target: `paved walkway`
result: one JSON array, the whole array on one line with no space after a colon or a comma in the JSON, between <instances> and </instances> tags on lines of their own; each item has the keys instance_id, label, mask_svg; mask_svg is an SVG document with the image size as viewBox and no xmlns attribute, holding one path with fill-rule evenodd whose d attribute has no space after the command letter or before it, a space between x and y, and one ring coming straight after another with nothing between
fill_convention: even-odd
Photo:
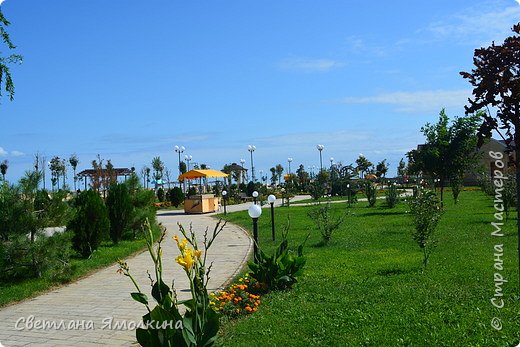
<instances>
[{"instance_id":1,"label":"paved walkway","mask_svg":"<svg viewBox=\"0 0 520 347\"><path fill-rule=\"evenodd\" d=\"M129 346L135 343L135 330L121 328L122 323L137 324L146 310L144 306L130 298L130 293L135 291L130 279L116 273L118 266L114 265L83 279L24 302L6 307L0 309L0 346L10 347L16 346ZM245 262L252 253L252 242L246 231L235 225L228 224L213 244L208 255L208 261L214 262L210 276L209 289L214 290L221 288L240 272ZM186 215L182 212L159 212L158 219L167 229L167 238L163 243L163 254L164 280L167 284L174 278L179 300L189 297L189 285L182 269L174 260L179 251L171 237L176 234L180 235L177 225L179 221L187 230L191 222L198 239L202 240L204 230L208 227L211 232L218 221L210 215ZM147 270L153 271L153 264L147 251L126 260L134 277L138 282L142 291L151 297ZM228 212L247 209L252 203L227 206ZM309 198L308 196L296 197L293 201ZM117 330L115 324L120 324Z\"/></svg>"}]
</instances>

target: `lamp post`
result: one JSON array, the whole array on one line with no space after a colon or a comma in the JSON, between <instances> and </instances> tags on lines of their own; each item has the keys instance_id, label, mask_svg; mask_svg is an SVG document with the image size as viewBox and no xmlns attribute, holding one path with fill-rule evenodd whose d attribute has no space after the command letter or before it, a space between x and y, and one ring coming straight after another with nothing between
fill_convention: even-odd
<instances>
[{"instance_id":1,"label":"lamp post","mask_svg":"<svg viewBox=\"0 0 520 347\"><path fill-rule=\"evenodd\" d=\"M244 168L244 163L246 162L245 159L240 159L240 163L241 163L242 170L240 174L241 178L246 177L246 181L247 179L247 175L243 172L245 171Z\"/></svg>"},{"instance_id":2,"label":"lamp post","mask_svg":"<svg viewBox=\"0 0 520 347\"><path fill-rule=\"evenodd\" d=\"M271 218L272 240L275 241L275 234L274 215L274 204L276 200L276 197L272 194L268 196L268 202L270 203L271 209Z\"/></svg>"},{"instance_id":3,"label":"lamp post","mask_svg":"<svg viewBox=\"0 0 520 347\"><path fill-rule=\"evenodd\" d=\"M262 210L260 206L254 204L249 207L248 212L249 215L252 219L253 223L253 229L254 251L254 262L258 264L258 219L261 215L262 214Z\"/></svg>"},{"instance_id":4,"label":"lamp post","mask_svg":"<svg viewBox=\"0 0 520 347\"><path fill-rule=\"evenodd\" d=\"M255 206L257 203L257 198L259 194L257 191L253 191L252 194L253 199Z\"/></svg>"},{"instance_id":5,"label":"lamp post","mask_svg":"<svg viewBox=\"0 0 520 347\"><path fill-rule=\"evenodd\" d=\"M190 155L185 155L185 159L187 163L187 171L190 171L190 161L192 160L192 156Z\"/></svg>"},{"instance_id":6,"label":"lamp post","mask_svg":"<svg viewBox=\"0 0 520 347\"><path fill-rule=\"evenodd\" d=\"M350 184L347 184L347 193L348 197L346 198L348 198L347 203L348 203L348 207L351 207L351 197Z\"/></svg>"},{"instance_id":7,"label":"lamp post","mask_svg":"<svg viewBox=\"0 0 520 347\"><path fill-rule=\"evenodd\" d=\"M319 152L320 156L320 173L323 169L322 162L322 152L324 148L324 145L318 144L316 147Z\"/></svg>"},{"instance_id":8,"label":"lamp post","mask_svg":"<svg viewBox=\"0 0 520 347\"><path fill-rule=\"evenodd\" d=\"M223 199L224 215L227 215L226 206L227 191L225 190L223 190L222 193Z\"/></svg>"},{"instance_id":9,"label":"lamp post","mask_svg":"<svg viewBox=\"0 0 520 347\"><path fill-rule=\"evenodd\" d=\"M291 163L293 160L294 159L290 157L287 159L288 163L288 172L290 176L291 173Z\"/></svg>"},{"instance_id":10,"label":"lamp post","mask_svg":"<svg viewBox=\"0 0 520 347\"><path fill-rule=\"evenodd\" d=\"M330 159L331 166L330 167L332 171L332 167L334 163L334 159L332 156Z\"/></svg>"},{"instance_id":11,"label":"lamp post","mask_svg":"<svg viewBox=\"0 0 520 347\"><path fill-rule=\"evenodd\" d=\"M179 177L182 174L181 169L180 163L181 161L181 152L182 154L185 150L185 147L183 146L177 146L177 144L174 148L175 152L178 153L178 161Z\"/></svg>"},{"instance_id":12,"label":"lamp post","mask_svg":"<svg viewBox=\"0 0 520 347\"><path fill-rule=\"evenodd\" d=\"M256 150L256 146L252 145L248 145L248 151L250 152L251 164L251 173L252 181L255 182L254 166L253 161L253 152Z\"/></svg>"}]
</instances>

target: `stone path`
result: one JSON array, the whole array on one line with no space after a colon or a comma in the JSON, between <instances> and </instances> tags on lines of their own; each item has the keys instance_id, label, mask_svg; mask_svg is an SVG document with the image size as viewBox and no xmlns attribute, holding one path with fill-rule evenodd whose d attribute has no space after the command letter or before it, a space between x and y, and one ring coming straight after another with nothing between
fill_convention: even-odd
<instances>
[{"instance_id":1,"label":"stone path","mask_svg":"<svg viewBox=\"0 0 520 347\"><path fill-rule=\"evenodd\" d=\"M76 282L30 300L0 309L0 343L7 347L18 346L130 346L135 339L135 331L123 328L115 329L115 323L137 324L146 312L146 307L130 298L130 293L136 291L129 278L116 273L118 267L114 265ZM235 276L240 270L252 251L252 243L246 232L237 226L228 224L216 240L208 255L208 260L214 262L209 287L212 291L219 288ZM190 221L200 241L207 226L212 232L217 220L206 215L188 215L178 212L168 212L158 214L158 219L168 230L168 237L163 243L163 251L164 281L169 285L174 278L179 300L189 297L189 285L182 269L174 260L179 251L170 236L178 233L177 221L181 223L188 229ZM143 292L150 296L150 288L146 270L153 272L153 264L147 251L127 260L131 272L138 282ZM44 329L34 329L44 323L51 324ZM59 326L62 321L65 326Z\"/></svg>"},{"instance_id":2,"label":"stone path","mask_svg":"<svg viewBox=\"0 0 520 347\"><path fill-rule=\"evenodd\" d=\"M139 323L146 310L143 305L131 299L130 293L136 291L129 278L116 273L118 266L114 265L83 279L24 302L9 306L0 309L0 346L10 347L15 346L128 346L135 345L135 332L130 326ZM252 241L246 231L235 225L228 224L216 240L208 254L208 261L214 262L210 276L209 289L214 290L221 288L240 272L245 262L252 254ZM174 260L178 252L175 243L171 238L174 234L179 234L177 225L178 221L188 230L190 222L200 241L206 228L212 231L218 221L210 215L186 215L182 212L159 212L158 219L167 229L167 238L163 243L163 262L164 272L163 279L168 285L173 278L179 299L185 299L190 295L188 282L182 269ZM153 264L147 251L126 260L134 277L144 293L151 297L147 270L153 271ZM227 206L228 212L247 209L252 203ZM293 201L309 198L308 196L296 197Z\"/></svg>"}]
</instances>

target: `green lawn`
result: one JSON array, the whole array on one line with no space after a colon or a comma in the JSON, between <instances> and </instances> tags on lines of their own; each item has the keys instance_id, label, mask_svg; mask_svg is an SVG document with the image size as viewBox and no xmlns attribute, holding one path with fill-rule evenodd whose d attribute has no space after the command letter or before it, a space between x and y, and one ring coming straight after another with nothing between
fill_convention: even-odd
<instances>
[{"instance_id":1,"label":"green lawn","mask_svg":"<svg viewBox=\"0 0 520 347\"><path fill-rule=\"evenodd\" d=\"M307 346L311 345L334 346L516 346L520 341L520 308L516 228L515 221L510 219L504 227L505 236L501 238L491 236L494 211L491 198L478 191L461 192L459 205L454 205L450 195L445 195L445 211L436 234L438 245L425 272L421 271L422 254L411 238L413 228L404 202L394 209L385 208L381 201L376 208L367 208L364 201L356 205L340 230L336 231L328 247L316 247L321 237L313 229L313 223L306 213L311 206L276 209L277 227L279 232L290 215L290 241L295 246L311 232L305 251L308 260L305 273L291 291L268 294L263 299L259 311L252 315L223 323L219 343L223 346ZM494 293L494 244L504 244L504 270L499 272L509 281L503 285L505 307L499 310L493 307L490 301ZM275 244L270 239L270 217L267 209L259 220L260 246L271 253ZM228 220L251 230L251 221L246 212L228 214ZM495 315L503 321L503 329L499 332L492 328L490 322ZM346 208L345 204L332 204L338 214Z\"/></svg>"}]
</instances>

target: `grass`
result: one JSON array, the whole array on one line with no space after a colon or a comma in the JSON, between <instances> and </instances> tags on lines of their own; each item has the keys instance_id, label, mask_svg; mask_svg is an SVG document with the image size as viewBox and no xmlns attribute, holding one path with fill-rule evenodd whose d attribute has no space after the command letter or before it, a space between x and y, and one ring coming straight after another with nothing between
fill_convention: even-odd
<instances>
[{"instance_id":1,"label":"grass","mask_svg":"<svg viewBox=\"0 0 520 347\"><path fill-rule=\"evenodd\" d=\"M219 344L223 346L307 346L311 345L338 346L516 346L520 340L520 311L516 227L515 220L509 220L504 227L505 236L500 238L491 236L494 209L491 198L478 191L469 191L460 193L459 203L454 206L452 196L445 195L445 210L435 236L439 242L424 273L421 268L422 254L410 236L413 228L404 203L391 210L380 203L373 208L367 208L364 203L355 205L341 228L337 230L328 246L318 247L320 238L307 214L309 207L294 207L277 209L276 214L278 234L290 215L289 243L296 246L310 232L311 236L305 249L307 260L306 271L292 290L268 294L264 297L258 313L239 319L224 321L220 333ZM490 301L494 293L494 244L504 244L504 270L499 272L509 281L503 285L505 307L499 310L493 307ZM271 253L276 244L270 240L270 219L266 209L259 220L260 246ZM228 215L228 220L251 230L251 221L245 211ZM497 332L489 323L494 316L503 321L503 329ZM344 204L333 204L333 209L339 214L346 208Z\"/></svg>"},{"instance_id":2,"label":"grass","mask_svg":"<svg viewBox=\"0 0 520 347\"><path fill-rule=\"evenodd\" d=\"M71 258L71 264L73 271L72 275L69 281L65 283L72 282L88 275L98 270L115 264L118 259L124 259L140 252L146 249L146 242L144 238L130 241L121 241L116 245L109 241L103 242L98 249L92 255L89 259L84 259L77 257ZM64 282L53 281L47 278L33 278L15 282L7 283L0 283L0 307L33 297L65 284ZM160 231L158 227L154 227L154 237L160 236Z\"/></svg>"}]
</instances>

